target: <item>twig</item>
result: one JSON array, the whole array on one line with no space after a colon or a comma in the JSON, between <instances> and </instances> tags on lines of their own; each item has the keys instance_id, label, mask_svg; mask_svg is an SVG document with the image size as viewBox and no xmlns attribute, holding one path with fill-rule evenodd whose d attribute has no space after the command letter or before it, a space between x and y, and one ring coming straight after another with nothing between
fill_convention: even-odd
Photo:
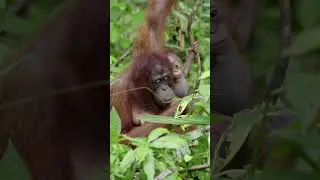
<instances>
[{"instance_id":1,"label":"twig","mask_svg":"<svg viewBox=\"0 0 320 180\"><path fill-rule=\"evenodd\" d=\"M130 52L131 54L132 48L131 46L119 59L114 65L116 68L128 55L129 57Z\"/></svg>"},{"instance_id":2,"label":"twig","mask_svg":"<svg viewBox=\"0 0 320 180\"><path fill-rule=\"evenodd\" d=\"M187 28L188 34L192 43L195 41L191 29L192 24L192 20L194 16L197 12L198 11L198 7L202 4L202 0L199 0L198 3L195 2L194 6L188 18L188 26ZM197 90L200 84L201 70L201 60L198 52L195 52L197 63L198 70L197 73L197 78L194 89Z\"/></svg>"},{"instance_id":3,"label":"twig","mask_svg":"<svg viewBox=\"0 0 320 180\"><path fill-rule=\"evenodd\" d=\"M173 168L169 168L167 169L161 173L156 177L155 176L155 180L162 180L169 176L170 175L178 171L176 170L178 169Z\"/></svg>"},{"instance_id":4,"label":"twig","mask_svg":"<svg viewBox=\"0 0 320 180\"><path fill-rule=\"evenodd\" d=\"M187 170L189 171L193 171L205 169L210 168L210 165L204 164L206 165L197 165L192 167Z\"/></svg>"},{"instance_id":5,"label":"twig","mask_svg":"<svg viewBox=\"0 0 320 180\"><path fill-rule=\"evenodd\" d=\"M53 96L58 95L69 93L85 89L93 88L102 86L109 85L109 80L103 80L99 81L91 82L85 84L74 86L57 90L53 90L39 95L37 96L32 96L20 99L21 100L12 101L7 103L1 104L0 105L0 110L16 106L22 104L38 100L39 99L45 98L49 98Z\"/></svg>"},{"instance_id":6,"label":"twig","mask_svg":"<svg viewBox=\"0 0 320 180\"><path fill-rule=\"evenodd\" d=\"M155 180L164 180L165 178L178 171L178 172L187 171L194 171L201 170L205 169L210 168L210 165L206 164L202 165L196 165L191 167L187 169L182 169L178 170L177 168L169 168L164 171L161 173L156 177L155 176Z\"/></svg>"},{"instance_id":7,"label":"twig","mask_svg":"<svg viewBox=\"0 0 320 180\"><path fill-rule=\"evenodd\" d=\"M289 47L291 43L291 17L290 0L284 0L280 1L280 8L282 20L282 42L279 54L279 57L276 63L272 79L269 87L266 94L266 100L269 100L274 103L278 98L280 94L281 93L272 93L275 91L281 88L285 79L287 70L289 63L290 57L288 56L284 56L283 54L283 50Z\"/></svg>"}]
</instances>

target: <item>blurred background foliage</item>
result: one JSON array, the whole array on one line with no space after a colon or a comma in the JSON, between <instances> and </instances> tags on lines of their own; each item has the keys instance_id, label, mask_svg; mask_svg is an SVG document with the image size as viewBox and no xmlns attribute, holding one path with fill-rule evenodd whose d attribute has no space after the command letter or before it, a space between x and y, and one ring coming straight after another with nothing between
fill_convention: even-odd
<instances>
[{"instance_id":1,"label":"blurred background foliage","mask_svg":"<svg viewBox=\"0 0 320 180\"><path fill-rule=\"evenodd\" d=\"M287 49L281 48L281 36L283 29L280 11L280 1L276 0L260 0L261 4L260 8L260 12L256 18L256 23L250 39L249 45L242 53L251 66L254 80L253 94L254 102L260 101L265 94L270 82L275 67L276 61L284 55L290 55L290 62L283 88L284 94L277 106L269 108L264 104L257 109L262 108L267 111L254 110L249 117L254 120L243 121L242 126L251 127L253 121L267 128L262 117L266 117L268 113L286 113L289 111L294 114L294 119L292 123L271 133L265 133L257 126L252 126L253 134L253 143L252 150L261 155L261 150L271 148L266 144L261 144L261 140L265 138L273 138L272 141L277 142L266 164L264 171L254 171L255 177L246 176L247 169L250 172L256 164L251 164L247 166L242 171L237 170L224 172L229 175L225 179L255 179L259 180L264 179L274 180L311 179L320 179L320 94L319 96L320 88L320 40L320 13L319 9L320 1L316 0L291 0L292 45ZM294 166L287 169L279 170L281 160L291 154L291 158L286 164ZM284 119L275 119L273 123L276 127L283 123ZM235 144L243 139L242 137L234 138L231 143ZM222 177L217 173L215 177ZM236 152L231 150L231 154ZM253 159L256 157L249 157Z\"/></svg>"},{"instance_id":2,"label":"blurred background foliage","mask_svg":"<svg viewBox=\"0 0 320 180\"><path fill-rule=\"evenodd\" d=\"M25 45L33 42L33 38L36 37L41 30L55 15L61 4L62 0L42 0L34 1L25 15L21 16L17 15L17 10L25 0L0 0L0 82L1 80L1 76L5 75L12 65L16 61L15 57ZM10 143L6 151L3 155L0 161L0 180L26 180L31 179L28 170L16 150L14 146ZM0 151L0 157L3 152ZM1 89L1 82L0 87Z\"/></svg>"}]
</instances>

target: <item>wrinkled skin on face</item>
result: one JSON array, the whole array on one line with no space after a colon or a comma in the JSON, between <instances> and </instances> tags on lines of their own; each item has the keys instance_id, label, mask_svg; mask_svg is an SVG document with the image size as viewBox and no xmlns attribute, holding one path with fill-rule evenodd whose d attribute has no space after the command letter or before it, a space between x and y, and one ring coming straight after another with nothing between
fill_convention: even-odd
<instances>
[{"instance_id":1,"label":"wrinkled skin on face","mask_svg":"<svg viewBox=\"0 0 320 180\"><path fill-rule=\"evenodd\" d=\"M184 74L183 69L182 63L180 59L177 55L173 53L169 53L168 56L169 60L171 64L171 69L173 76L174 83L173 90L176 96L181 98L187 96L189 91L189 86Z\"/></svg>"},{"instance_id":2,"label":"wrinkled skin on face","mask_svg":"<svg viewBox=\"0 0 320 180\"><path fill-rule=\"evenodd\" d=\"M153 90L155 94L155 98L157 105L161 107L165 107L169 105L171 103L175 96L175 92L174 91L170 86L172 83L172 79L170 76L170 72L168 68L163 67L159 65L158 65L153 69L152 76L152 90Z\"/></svg>"}]
</instances>

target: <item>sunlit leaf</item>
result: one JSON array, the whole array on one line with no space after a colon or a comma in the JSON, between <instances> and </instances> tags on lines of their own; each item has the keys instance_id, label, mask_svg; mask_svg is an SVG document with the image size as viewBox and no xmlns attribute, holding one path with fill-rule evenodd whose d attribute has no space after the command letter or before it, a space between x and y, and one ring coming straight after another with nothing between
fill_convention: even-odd
<instances>
[{"instance_id":1,"label":"sunlit leaf","mask_svg":"<svg viewBox=\"0 0 320 180\"><path fill-rule=\"evenodd\" d=\"M153 115L143 115L139 118L143 121L146 122L153 122L169 124L181 125L186 124L191 124L206 125L210 124L210 117L206 116L190 116L183 118L179 118L179 119L172 117L163 116Z\"/></svg>"},{"instance_id":2,"label":"sunlit leaf","mask_svg":"<svg viewBox=\"0 0 320 180\"><path fill-rule=\"evenodd\" d=\"M188 105L192 100L193 96L191 95L189 96L183 97L181 100L174 117L178 117L186 108Z\"/></svg>"},{"instance_id":3,"label":"sunlit leaf","mask_svg":"<svg viewBox=\"0 0 320 180\"><path fill-rule=\"evenodd\" d=\"M120 169L124 172L125 172L132 166L136 159L135 152L134 150L130 150L125 156L121 162L120 165Z\"/></svg>"},{"instance_id":4,"label":"sunlit leaf","mask_svg":"<svg viewBox=\"0 0 320 180\"><path fill-rule=\"evenodd\" d=\"M158 128L154 130L149 134L148 139L148 141L149 143L157 139L161 136L165 135L169 133L169 130L164 128Z\"/></svg>"},{"instance_id":5,"label":"sunlit leaf","mask_svg":"<svg viewBox=\"0 0 320 180\"><path fill-rule=\"evenodd\" d=\"M161 137L151 143L151 146L157 148L161 148L176 149L183 146L186 146L187 144L186 140L181 137L181 136L174 134L168 134L168 135Z\"/></svg>"},{"instance_id":6,"label":"sunlit leaf","mask_svg":"<svg viewBox=\"0 0 320 180\"><path fill-rule=\"evenodd\" d=\"M210 70L203 72L201 75L199 79L202 80L202 79L206 79L210 77Z\"/></svg>"},{"instance_id":7,"label":"sunlit leaf","mask_svg":"<svg viewBox=\"0 0 320 180\"><path fill-rule=\"evenodd\" d=\"M136 160L138 163L139 164L143 162L148 155L151 150L146 146L141 146L139 147L138 147L134 150L136 151L135 156L136 156Z\"/></svg>"},{"instance_id":8,"label":"sunlit leaf","mask_svg":"<svg viewBox=\"0 0 320 180\"><path fill-rule=\"evenodd\" d=\"M148 178L148 180L153 180L155 175L155 166L154 157L152 151L149 151L146 157L146 160L144 162L144 166L143 164L144 171L146 174Z\"/></svg>"},{"instance_id":9,"label":"sunlit leaf","mask_svg":"<svg viewBox=\"0 0 320 180\"><path fill-rule=\"evenodd\" d=\"M110 113L110 144L117 143L119 140L119 138L121 130L121 121L119 116L117 112L113 107Z\"/></svg>"}]
</instances>

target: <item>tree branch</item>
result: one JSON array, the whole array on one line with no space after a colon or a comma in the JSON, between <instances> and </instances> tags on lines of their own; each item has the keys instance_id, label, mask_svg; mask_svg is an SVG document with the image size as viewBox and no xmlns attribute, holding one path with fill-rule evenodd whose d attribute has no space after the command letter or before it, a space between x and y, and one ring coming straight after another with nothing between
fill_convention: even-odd
<instances>
[{"instance_id":1,"label":"tree branch","mask_svg":"<svg viewBox=\"0 0 320 180\"><path fill-rule=\"evenodd\" d=\"M284 0L280 1L280 9L282 20L282 42L281 47L279 51L279 57L276 63L272 79L271 80L269 87L266 94L266 100L270 100L274 104L278 98L283 91L279 92L278 90L281 89L285 79L287 70L289 63L290 57L288 56L284 56L283 53L284 49L288 48L290 46L291 42L291 9L290 0Z\"/></svg>"}]
</instances>

